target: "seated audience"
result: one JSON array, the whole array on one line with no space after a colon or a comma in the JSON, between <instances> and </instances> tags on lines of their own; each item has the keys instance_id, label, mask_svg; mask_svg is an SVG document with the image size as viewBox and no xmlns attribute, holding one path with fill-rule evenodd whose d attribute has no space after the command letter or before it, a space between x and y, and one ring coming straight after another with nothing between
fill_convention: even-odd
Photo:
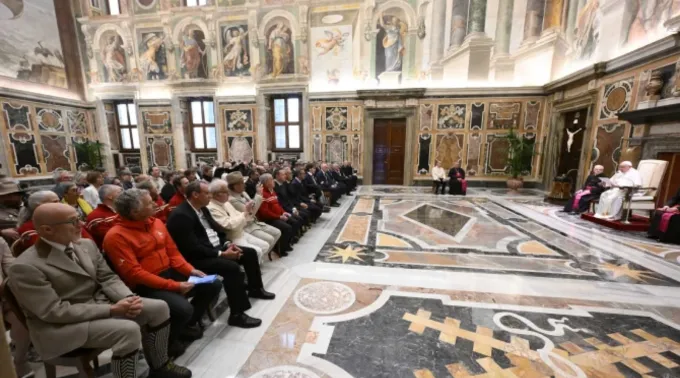
<instances>
[{"instance_id":1,"label":"seated audience","mask_svg":"<svg viewBox=\"0 0 680 378\"><path fill-rule=\"evenodd\" d=\"M15 228L17 224L17 220L19 216L23 198L23 191L17 183L13 180L4 176L0 176L0 235L6 239L10 243L18 239L20 235Z\"/></svg>"},{"instance_id":2,"label":"seated audience","mask_svg":"<svg viewBox=\"0 0 680 378\"><path fill-rule=\"evenodd\" d=\"M153 166L150 170L149 172L151 176L150 180L153 182L159 192L162 190L166 183L162 176L162 172L160 168L157 166Z\"/></svg>"},{"instance_id":3,"label":"seated audience","mask_svg":"<svg viewBox=\"0 0 680 378\"><path fill-rule=\"evenodd\" d=\"M335 207L339 207L338 199L342 196L343 190L338 187L337 183L333 179L330 174L329 169L327 164L323 163L320 168L321 168L316 174L316 181L322 190L330 193L331 197L329 200L330 206Z\"/></svg>"},{"instance_id":4,"label":"seated audience","mask_svg":"<svg viewBox=\"0 0 680 378\"><path fill-rule=\"evenodd\" d=\"M193 265L210 274L216 274L222 277L222 281L230 308L229 325L245 328L259 327L261 320L249 316L244 312L251 308L248 298L273 299L275 295L264 290L258 256L255 250L245 247L238 247L233 243L227 243L226 234L221 226L215 221L206 207L210 202L209 184L202 181L196 181L189 184L186 189L187 201L178 206L170 215L167 224L168 229L182 255ZM242 265L246 273L248 283L247 288L239 265Z\"/></svg>"},{"instance_id":5,"label":"seated audience","mask_svg":"<svg viewBox=\"0 0 680 378\"><path fill-rule=\"evenodd\" d=\"M187 200L184 194L186 188L190 182L186 177L178 175L171 181L175 189L175 193L168 203L161 217L162 218L167 220L171 212L178 206Z\"/></svg>"},{"instance_id":6,"label":"seated audience","mask_svg":"<svg viewBox=\"0 0 680 378\"><path fill-rule=\"evenodd\" d=\"M196 169L190 168L185 170L184 170L183 174L189 181L190 182L196 181L197 179Z\"/></svg>"},{"instance_id":7,"label":"seated audience","mask_svg":"<svg viewBox=\"0 0 680 378\"><path fill-rule=\"evenodd\" d=\"M244 229L247 223L247 217L252 211L253 206L256 204L252 201L246 205L246 212L241 212L235 209L229 202L229 196L228 185L226 181L219 179L214 179L210 184L209 188L212 199L207 207L215 221L226 230L227 238L239 247L246 247L253 248L257 253L259 259L265 253L269 251L269 244L265 241L245 232Z\"/></svg>"},{"instance_id":8,"label":"seated audience","mask_svg":"<svg viewBox=\"0 0 680 378\"><path fill-rule=\"evenodd\" d=\"M34 375L30 366L29 366L27 358L30 346L29 332L15 314L8 310L8 306L4 306L0 297L0 312L3 316L5 321L9 322L10 328L10 339L14 342L13 359L13 364L18 378L25 378ZM9 270L9 267L14 263L15 259L6 241L0 237L0 283L3 282ZM4 338L0 337L0 343L4 342Z\"/></svg>"},{"instance_id":9,"label":"seated audience","mask_svg":"<svg viewBox=\"0 0 680 378\"><path fill-rule=\"evenodd\" d=\"M211 182L213 178L213 169L214 168L209 165L205 164L206 165L201 166L201 179L207 182Z\"/></svg>"},{"instance_id":10,"label":"seated audience","mask_svg":"<svg viewBox=\"0 0 680 378\"><path fill-rule=\"evenodd\" d=\"M344 192L343 193L347 195L351 195L351 191L353 190L352 186L350 185L349 178L345 177L342 173L340 169L340 165L336 163L332 163L330 171L331 175L338 185Z\"/></svg>"},{"instance_id":11,"label":"seated audience","mask_svg":"<svg viewBox=\"0 0 680 378\"><path fill-rule=\"evenodd\" d=\"M154 207L155 211L153 216L166 223L167 219L166 208L170 205L167 205L159 195L159 191L156 186L151 180L147 180L139 183L136 186L136 188L148 191L154 203Z\"/></svg>"},{"instance_id":12,"label":"seated audience","mask_svg":"<svg viewBox=\"0 0 680 378\"><path fill-rule=\"evenodd\" d=\"M61 202L70 206L74 208L77 212L81 220L84 221L87 217L92 211L92 208L87 201L79 196L77 186L72 182L59 183L57 190L57 194L61 196Z\"/></svg>"},{"instance_id":13,"label":"seated audience","mask_svg":"<svg viewBox=\"0 0 680 378\"><path fill-rule=\"evenodd\" d=\"M100 204L88 215L85 229L89 232L99 248L101 249L104 238L107 233L114 225L117 215L114 209L114 202L123 191L123 188L113 185L102 185L99 189Z\"/></svg>"},{"instance_id":14,"label":"seated audience","mask_svg":"<svg viewBox=\"0 0 680 378\"><path fill-rule=\"evenodd\" d=\"M51 189L52 191L56 192L58 187L60 183L65 182L69 182L73 181L74 177L73 176L69 171L65 170L62 168L57 168L53 173L53 178L55 186Z\"/></svg>"},{"instance_id":15,"label":"seated audience","mask_svg":"<svg viewBox=\"0 0 680 378\"><path fill-rule=\"evenodd\" d=\"M262 192L263 202L257 212L257 218L274 227L281 231L281 236L280 256L287 256L287 252L292 250L291 245L297 241L297 237L302 225L290 217L291 214L285 212L279 203L274 188L274 180L271 174L266 173L260 176L261 185L264 187Z\"/></svg>"},{"instance_id":16,"label":"seated audience","mask_svg":"<svg viewBox=\"0 0 680 378\"><path fill-rule=\"evenodd\" d=\"M279 203L285 212L289 213L291 218L295 221L300 223L302 226L301 230L305 232L311 223L310 215L304 208L298 208L299 204L296 204L287 190L286 175L285 169L275 169L274 173L275 183L274 189Z\"/></svg>"},{"instance_id":17,"label":"seated audience","mask_svg":"<svg viewBox=\"0 0 680 378\"><path fill-rule=\"evenodd\" d=\"M103 185L104 181L104 177L100 172L96 171L91 171L87 173L86 178L87 181L90 185L83 190L81 194L84 200L89 204L92 209L98 206L100 202L98 190Z\"/></svg>"},{"instance_id":18,"label":"seated audience","mask_svg":"<svg viewBox=\"0 0 680 378\"><path fill-rule=\"evenodd\" d=\"M104 238L103 249L113 264L116 271L127 285L142 297L159 299L167 303L170 310L170 356L176 357L184 353L186 346L180 340L193 341L203 336L199 323L211 303L219 293L220 285L219 281L197 285L187 282L190 276L204 277L204 273L196 269L183 258L165 226L160 220L153 218L154 208L150 195L145 190L129 189L120 194L114 203L118 218L115 225ZM187 298L193 298L190 304Z\"/></svg>"},{"instance_id":19,"label":"seated audience","mask_svg":"<svg viewBox=\"0 0 680 378\"><path fill-rule=\"evenodd\" d=\"M321 215L323 210L323 207L317 204L315 200L310 197L302 183L302 179L304 179L305 173L303 170L299 170L294 173L288 168L284 169L286 176L286 190L295 204L309 213L310 219L312 223L315 223Z\"/></svg>"},{"instance_id":20,"label":"seated audience","mask_svg":"<svg viewBox=\"0 0 680 378\"><path fill-rule=\"evenodd\" d=\"M624 161L619 166L619 170L610 180L610 186L605 186L605 188L612 188L601 194L599 202L596 208L596 213L594 217L612 220L619 220L622 216L623 201L626 191L620 188L625 187L638 187L642 185L642 179L638 171L632 167L632 163L628 161Z\"/></svg>"},{"instance_id":21,"label":"seated audience","mask_svg":"<svg viewBox=\"0 0 680 378\"><path fill-rule=\"evenodd\" d=\"M165 203L169 203L170 199L175 195L176 191L175 187L172 183L177 174L171 172L167 172L164 177L165 185L159 190L161 190L160 194Z\"/></svg>"},{"instance_id":22,"label":"seated audience","mask_svg":"<svg viewBox=\"0 0 680 378\"><path fill-rule=\"evenodd\" d=\"M343 163L342 167L340 169L342 174L347 178L348 178L351 189L353 191L356 189L357 185L357 181L358 179L356 173L355 173L350 161L345 160Z\"/></svg>"},{"instance_id":23,"label":"seated audience","mask_svg":"<svg viewBox=\"0 0 680 378\"><path fill-rule=\"evenodd\" d=\"M135 187L137 187L137 185L143 182L150 181L151 177L145 174L140 174L135 177L134 182Z\"/></svg>"},{"instance_id":24,"label":"seated audience","mask_svg":"<svg viewBox=\"0 0 680 378\"><path fill-rule=\"evenodd\" d=\"M303 183L307 191L311 195L313 195L316 200L324 205L324 211L328 210L329 212L330 209L327 202L330 200L323 197L323 192L320 186L316 180L316 168L313 163L308 163L305 167L306 174Z\"/></svg>"},{"instance_id":25,"label":"seated audience","mask_svg":"<svg viewBox=\"0 0 680 378\"><path fill-rule=\"evenodd\" d=\"M17 231L20 235L20 240L17 244L13 246L14 252L17 256L37 242L38 236L33 221L31 219L36 208L43 204L50 203L58 203L59 199L55 192L49 191L39 191L30 195L27 201L27 205L20 212ZM81 228L81 237L88 239L94 239L85 228Z\"/></svg>"},{"instance_id":26,"label":"seated audience","mask_svg":"<svg viewBox=\"0 0 680 378\"><path fill-rule=\"evenodd\" d=\"M576 191L564 207L564 212L580 213L587 212L591 201L599 198L602 193L605 189L600 178L606 177L603 172L605 168L601 165L596 165L593 169L592 174L588 176L582 189Z\"/></svg>"},{"instance_id":27,"label":"seated audience","mask_svg":"<svg viewBox=\"0 0 680 378\"><path fill-rule=\"evenodd\" d=\"M260 186L259 179L260 174L255 170L250 172L247 182L245 184L245 192L252 198L254 198L256 194L258 184Z\"/></svg>"},{"instance_id":28,"label":"seated audience","mask_svg":"<svg viewBox=\"0 0 680 378\"><path fill-rule=\"evenodd\" d=\"M125 169L120 171L119 176L120 181L122 186L125 190L130 189L134 187L133 181L132 174L130 170Z\"/></svg>"},{"instance_id":29,"label":"seated audience","mask_svg":"<svg viewBox=\"0 0 680 378\"><path fill-rule=\"evenodd\" d=\"M433 180L435 187L435 194L439 194L439 188L441 188L441 194L445 194L446 184L449 179L446 175L445 169L441 167L439 161L435 161L435 164L432 170L432 174Z\"/></svg>"},{"instance_id":30,"label":"seated audience","mask_svg":"<svg viewBox=\"0 0 680 378\"><path fill-rule=\"evenodd\" d=\"M254 197L250 197L245 191L245 186L241 172L232 172L227 175L226 179L228 185L229 195L229 202L236 210L245 214L246 218L246 224L244 231L268 243L267 253L276 247L277 243L281 236L280 230L263 222L259 222L255 215L258 211L263 201L262 193L263 189L262 185L258 184L256 188L256 192ZM248 212L247 207L251 201L253 204Z\"/></svg>"},{"instance_id":31,"label":"seated audience","mask_svg":"<svg viewBox=\"0 0 680 378\"><path fill-rule=\"evenodd\" d=\"M680 188L677 193L661 208L657 209L652 218L650 227L648 233L649 237L658 239L662 242L680 244Z\"/></svg>"},{"instance_id":32,"label":"seated audience","mask_svg":"<svg viewBox=\"0 0 680 378\"><path fill-rule=\"evenodd\" d=\"M90 185L87 180L87 172L79 171L78 171L74 174L73 179L73 181L76 185L78 189L78 192L81 196L83 192Z\"/></svg>"},{"instance_id":33,"label":"seated audience","mask_svg":"<svg viewBox=\"0 0 680 378\"><path fill-rule=\"evenodd\" d=\"M168 307L161 301L135 296L109 268L94 242L80 238L81 233L79 216L72 206L50 203L37 207L33 217L40 240L16 259L9 269L9 286L27 315L28 328L35 348L44 360L52 359L80 348L112 349L111 368L114 378L135 378L138 349L143 348L152 377L191 378L191 371L170 362L167 354L169 323Z\"/></svg>"},{"instance_id":34,"label":"seated audience","mask_svg":"<svg viewBox=\"0 0 680 378\"><path fill-rule=\"evenodd\" d=\"M449 178L449 194L456 195L466 195L467 187L467 182L465 179L465 170L462 169L459 162L456 162L452 168L450 169L448 174Z\"/></svg>"}]
</instances>

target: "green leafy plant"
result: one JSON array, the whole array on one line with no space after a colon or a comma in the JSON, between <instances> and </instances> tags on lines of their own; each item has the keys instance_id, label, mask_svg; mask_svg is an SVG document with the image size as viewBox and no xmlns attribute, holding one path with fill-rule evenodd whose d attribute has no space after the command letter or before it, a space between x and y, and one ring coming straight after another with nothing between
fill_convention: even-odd
<instances>
[{"instance_id":1,"label":"green leafy plant","mask_svg":"<svg viewBox=\"0 0 680 378\"><path fill-rule=\"evenodd\" d=\"M512 178L516 179L525 174L530 173L531 169L531 164L534 153L534 145L533 141L524 137L524 136L517 133L513 127L508 134L507 137L509 144L508 169Z\"/></svg>"},{"instance_id":2,"label":"green leafy plant","mask_svg":"<svg viewBox=\"0 0 680 378\"><path fill-rule=\"evenodd\" d=\"M74 143L75 148L78 162L78 168L85 166L90 169L103 166L103 162L102 151L104 145L98 141L85 140L84 142L80 143Z\"/></svg>"}]
</instances>

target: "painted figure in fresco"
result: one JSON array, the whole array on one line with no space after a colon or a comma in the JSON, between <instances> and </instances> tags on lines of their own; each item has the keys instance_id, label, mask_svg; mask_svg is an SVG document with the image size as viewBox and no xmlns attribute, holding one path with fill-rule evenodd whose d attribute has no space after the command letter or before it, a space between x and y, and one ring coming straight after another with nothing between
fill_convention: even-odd
<instances>
[{"instance_id":1,"label":"painted figure in fresco","mask_svg":"<svg viewBox=\"0 0 680 378\"><path fill-rule=\"evenodd\" d=\"M121 39L118 35L114 35L109 37L102 51L102 61L106 69L106 81L111 82L118 82L122 81L127 70L126 64L125 53L122 47Z\"/></svg>"},{"instance_id":2,"label":"painted figure in fresco","mask_svg":"<svg viewBox=\"0 0 680 378\"><path fill-rule=\"evenodd\" d=\"M670 18L674 10L680 8L680 0L626 0L626 4L622 30L627 31L623 36L622 45L643 41L647 38L651 36L662 27L664 22Z\"/></svg>"},{"instance_id":3,"label":"painted figure in fresco","mask_svg":"<svg viewBox=\"0 0 680 378\"><path fill-rule=\"evenodd\" d=\"M404 38L406 31L406 24L400 21L400 20L397 16L388 16L387 21L382 13L379 18L379 26L384 30L385 35L382 41L382 45L384 49L385 63L385 68L384 72L401 72L403 57L405 51Z\"/></svg>"},{"instance_id":4,"label":"painted figure in fresco","mask_svg":"<svg viewBox=\"0 0 680 378\"><path fill-rule=\"evenodd\" d=\"M293 48L291 42L291 31L283 22L279 22L271 31L268 38L268 59L270 63L268 67L270 75L275 78L282 74L294 73L292 61L293 61Z\"/></svg>"},{"instance_id":5,"label":"painted figure in fresco","mask_svg":"<svg viewBox=\"0 0 680 378\"><path fill-rule=\"evenodd\" d=\"M315 46L318 52L318 56L322 56L332 51L334 56L336 56L343 50L346 39L350 33L346 32L342 33L339 29L335 28L332 30L325 30L324 32L327 38L321 38L316 41Z\"/></svg>"},{"instance_id":6,"label":"painted figure in fresco","mask_svg":"<svg viewBox=\"0 0 680 378\"><path fill-rule=\"evenodd\" d=\"M234 28L225 29L223 37L225 42L224 49L224 56L223 60L224 72L226 76L241 76L249 74L250 62L248 51L248 46L247 39L248 31L244 31L242 27Z\"/></svg>"},{"instance_id":7,"label":"painted figure in fresco","mask_svg":"<svg viewBox=\"0 0 680 378\"><path fill-rule=\"evenodd\" d=\"M589 0L580 11L577 17L576 29L574 31L574 56L581 60L589 59L595 52L599 42L600 32L600 23L599 0Z\"/></svg>"},{"instance_id":8,"label":"painted figure in fresco","mask_svg":"<svg viewBox=\"0 0 680 378\"><path fill-rule=\"evenodd\" d=\"M207 78L207 68L205 44L203 42L203 34L200 30L188 28L185 32L180 42L181 52L181 65L184 70L184 78L188 78L191 79L200 77L203 78Z\"/></svg>"},{"instance_id":9,"label":"painted figure in fresco","mask_svg":"<svg viewBox=\"0 0 680 378\"><path fill-rule=\"evenodd\" d=\"M154 33L149 33L144 38L142 44L143 51L140 57L140 64L142 71L145 75L147 80L160 80L165 78L165 74L163 71L161 63L159 58L162 58L163 51L161 48L164 42Z\"/></svg>"}]
</instances>

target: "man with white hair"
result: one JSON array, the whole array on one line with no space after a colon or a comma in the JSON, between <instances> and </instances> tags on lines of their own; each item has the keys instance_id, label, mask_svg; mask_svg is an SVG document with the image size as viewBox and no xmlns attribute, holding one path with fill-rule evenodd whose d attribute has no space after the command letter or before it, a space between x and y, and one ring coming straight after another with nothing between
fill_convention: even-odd
<instances>
[{"instance_id":1,"label":"man with white hair","mask_svg":"<svg viewBox=\"0 0 680 378\"><path fill-rule=\"evenodd\" d=\"M605 168L601 165L597 165L593 167L592 174L587 177L582 189L576 191L565 206L564 208L564 212L578 213L582 213L587 211L590 203L593 199L597 199L606 189L600 179L606 177L603 172Z\"/></svg>"},{"instance_id":2,"label":"man with white hair","mask_svg":"<svg viewBox=\"0 0 680 378\"><path fill-rule=\"evenodd\" d=\"M611 220L617 220L621 218L623 201L625 194L624 187L638 187L642 185L642 180L638 171L632 167L631 161L625 161L619 164L619 170L610 180L607 186L612 188L602 194L598 205L597 205L595 217Z\"/></svg>"}]
</instances>

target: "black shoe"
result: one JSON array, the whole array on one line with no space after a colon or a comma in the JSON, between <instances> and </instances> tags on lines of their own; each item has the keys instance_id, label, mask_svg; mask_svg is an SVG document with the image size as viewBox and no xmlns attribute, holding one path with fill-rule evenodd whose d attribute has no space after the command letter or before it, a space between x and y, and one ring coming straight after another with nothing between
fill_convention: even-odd
<instances>
[{"instance_id":1,"label":"black shoe","mask_svg":"<svg viewBox=\"0 0 680 378\"><path fill-rule=\"evenodd\" d=\"M331 203L331 207L337 207L341 206L337 203L333 203L332 205Z\"/></svg>"},{"instance_id":2,"label":"black shoe","mask_svg":"<svg viewBox=\"0 0 680 378\"><path fill-rule=\"evenodd\" d=\"M276 297L274 293L267 292L264 288L259 288L261 289L257 289L249 290L248 294L250 298L253 298L267 300L272 300Z\"/></svg>"},{"instance_id":3,"label":"black shoe","mask_svg":"<svg viewBox=\"0 0 680 378\"><path fill-rule=\"evenodd\" d=\"M185 353L187 348L187 345L179 341L175 341L171 343L170 343L168 347L168 351L167 352L169 357L174 359L177 358Z\"/></svg>"},{"instance_id":4,"label":"black shoe","mask_svg":"<svg viewBox=\"0 0 680 378\"><path fill-rule=\"evenodd\" d=\"M203 337L203 332L199 326L195 325L191 326L188 326L183 330L180 333L179 337L181 340L188 341L194 341L199 339Z\"/></svg>"},{"instance_id":5,"label":"black shoe","mask_svg":"<svg viewBox=\"0 0 680 378\"><path fill-rule=\"evenodd\" d=\"M255 328L261 326L262 320L251 317L244 313L240 314L232 314L228 319L228 325L243 328Z\"/></svg>"},{"instance_id":6,"label":"black shoe","mask_svg":"<svg viewBox=\"0 0 680 378\"><path fill-rule=\"evenodd\" d=\"M323 213L327 213L331 211L331 208L328 206L324 206L322 210Z\"/></svg>"},{"instance_id":7,"label":"black shoe","mask_svg":"<svg viewBox=\"0 0 680 378\"><path fill-rule=\"evenodd\" d=\"M168 362L163 368L153 371L149 372L148 378L192 378L192 372L188 368L177 365L172 362Z\"/></svg>"},{"instance_id":8,"label":"black shoe","mask_svg":"<svg viewBox=\"0 0 680 378\"><path fill-rule=\"evenodd\" d=\"M288 251L292 250L293 249L289 248L288 249L280 251L281 252L277 252L277 253L280 257L284 257L288 256L287 250Z\"/></svg>"}]
</instances>

